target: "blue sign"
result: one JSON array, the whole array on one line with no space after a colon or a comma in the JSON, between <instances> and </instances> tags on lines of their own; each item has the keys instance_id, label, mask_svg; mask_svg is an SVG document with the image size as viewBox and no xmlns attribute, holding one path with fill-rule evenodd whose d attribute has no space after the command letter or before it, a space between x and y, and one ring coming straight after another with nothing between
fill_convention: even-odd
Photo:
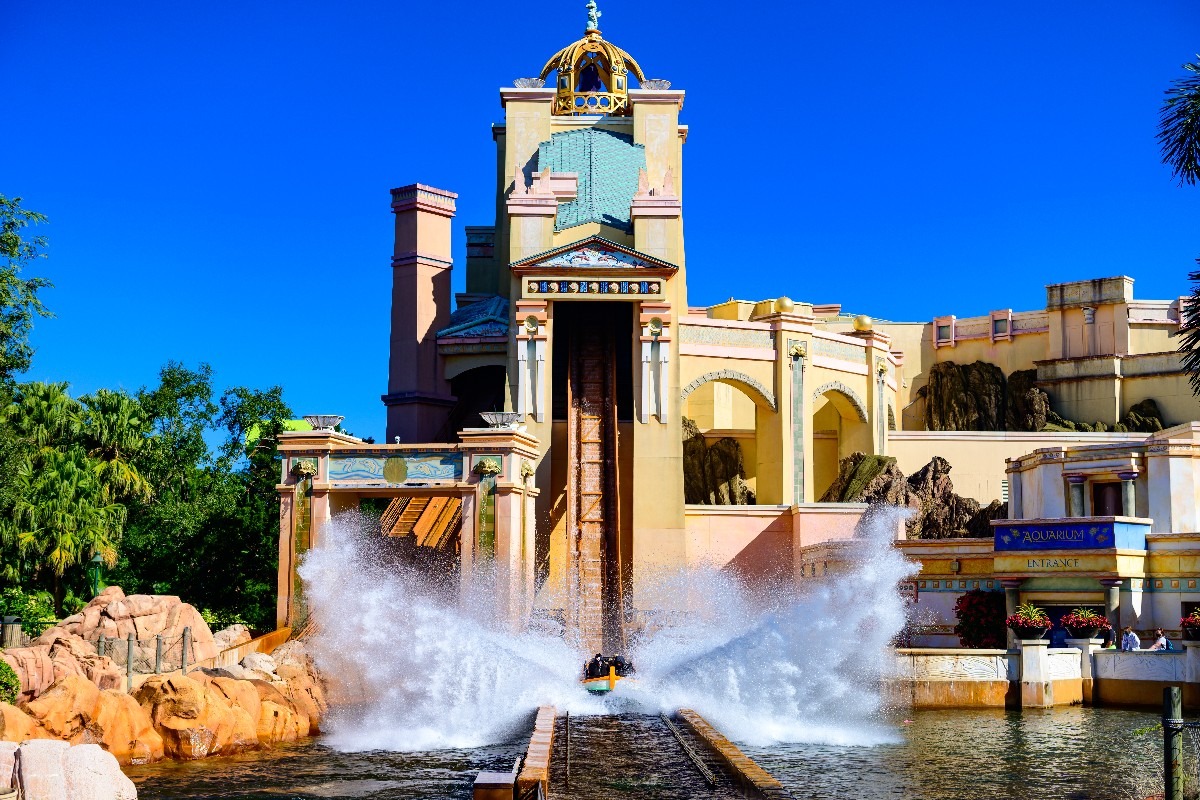
<instances>
[{"instance_id":1,"label":"blue sign","mask_svg":"<svg viewBox=\"0 0 1200 800\"><path fill-rule=\"evenodd\" d=\"M1060 520L1001 520L994 522L994 551L1003 551L1102 549L1123 549L1146 550L1146 534L1150 526L1148 522L1136 522L1101 520L1085 518L1075 519L1065 518Z\"/></svg>"}]
</instances>

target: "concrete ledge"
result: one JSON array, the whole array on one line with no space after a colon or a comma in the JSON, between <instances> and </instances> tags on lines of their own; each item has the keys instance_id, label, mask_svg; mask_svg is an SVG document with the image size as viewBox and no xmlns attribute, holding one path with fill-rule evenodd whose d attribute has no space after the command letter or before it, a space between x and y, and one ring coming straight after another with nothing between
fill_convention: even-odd
<instances>
[{"instance_id":1,"label":"concrete ledge","mask_svg":"<svg viewBox=\"0 0 1200 800\"><path fill-rule=\"evenodd\" d=\"M548 797L550 770L556 710L554 706L542 706L537 710L533 730L522 768L517 779L517 794L522 796L536 785L541 784L543 795Z\"/></svg>"},{"instance_id":2,"label":"concrete ledge","mask_svg":"<svg viewBox=\"0 0 1200 800\"><path fill-rule=\"evenodd\" d=\"M951 708L1000 708L1020 706L1019 684L1006 680L964 680L886 680L881 684L887 704L918 709Z\"/></svg>"},{"instance_id":3,"label":"concrete ledge","mask_svg":"<svg viewBox=\"0 0 1200 800\"><path fill-rule=\"evenodd\" d=\"M1181 686L1183 706L1186 710L1193 711L1200 709L1200 684L1171 681L1094 678L1092 696L1094 705L1123 706L1157 709L1161 710L1163 701L1163 689L1172 686Z\"/></svg>"},{"instance_id":4,"label":"concrete ledge","mask_svg":"<svg viewBox=\"0 0 1200 800\"><path fill-rule=\"evenodd\" d=\"M695 711L688 709L681 709L677 712L679 717L695 735L699 737L720 759L743 790L750 792L753 796L767 798L790 798L791 796L780 782L745 754Z\"/></svg>"}]
</instances>

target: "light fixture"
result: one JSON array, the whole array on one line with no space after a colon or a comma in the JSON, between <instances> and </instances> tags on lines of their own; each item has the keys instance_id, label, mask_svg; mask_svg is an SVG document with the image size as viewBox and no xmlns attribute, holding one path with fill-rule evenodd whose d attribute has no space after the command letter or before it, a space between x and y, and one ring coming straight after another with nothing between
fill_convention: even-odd
<instances>
[{"instance_id":1,"label":"light fixture","mask_svg":"<svg viewBox=\"0 0 1200 800\"><path fill-rule=\"evenodd\" d=\"M950 568L952 572L956 574L960 572L961 566L960 561L956 559L951 562Z\"/></svg>"},{"instance_id":2,"label":"light fixture","mask_svg":"<svg viewBox=\"0 0 1200 800\"><path fill-rule=\"evenodd\" d=\"M100 592L100 584L104 560L98 553L90 561L87 569L92 597L98 596Z\"/></svg>"}]
</instances>

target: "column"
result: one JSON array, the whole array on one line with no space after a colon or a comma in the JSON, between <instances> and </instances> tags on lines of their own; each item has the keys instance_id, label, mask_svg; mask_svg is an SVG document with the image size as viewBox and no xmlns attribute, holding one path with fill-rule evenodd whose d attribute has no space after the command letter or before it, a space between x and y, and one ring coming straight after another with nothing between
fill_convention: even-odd
<instances>
[{"instance_id":1,"label":"column","mask_svg":"<svg viewBox=\"0 0 1200 800\"><path fill-rule=\"evenodd\" d=\"M879 455L887 455L888 432L887 427L887 407L885 395L887 368L886 360L882 358L876 358L877 387L877 398L876 409L879 444Z\"/></svg>"},{"instance_id":2,"label":"column","mask_svg":"<svg viewBox=\"0 0 1200 800\"><path fill-rule=\"evenodd\" d=\"M1101 579L1100 584L1105 587L1105 614L1113 628L1114 635L1119 639L1120 631L1120 588L1124 579Z\"/></svg>"},{"instance_id":3,"label":"column","mask_svg":"<svg viewBox=\"0 0 1200 800\"><path fill-rule=\"evenodd\" d=\"M1018 462L1006 459L1010 467L1006 470L1009 484L1008 519L1024 519L1023 510L1023 493L1021 472L1016 467Z\"/></svg>"},{"instance_id":4,"label":"column","mask_svg":"<svg viewBox=\"0 0 1200 800\"><path fill-rule=\"evenodd\" d=\"M1122 515L1131 517L1136 516L1136 505L1135 480L1137 476L1137 472L1122 472L1117 474L1121 482L1122 500Z\"/></svg>"},{"instance_id":5,"label":"column","mask_svg":"<svg viewBox=\"0 0 1200 800\"><path fill-rule=\"evenodd\" d=\"M1084 705L1093 705L1094 687L1093 653L1101 647L1102 639L1076 639L1068 638L1066 642L1067 646L1078 648L1081 653L1081 663L1082 697Z\"/></svg>"},{"instance_id":6,"label":"column","mask_svg":"<svg viewBox=\"0 0 1200 800\"><path fill-rule=\"evenodd\" d=\"M1048 663L1048 640L1020 640L1021 666L1021 676L1020 683L1022 708L1039 708L1052 707L1054 703L1053 684L1049 676Z\"/></svg>"},{"instance_id":7,"label":"column","mask_svg":"<svg viewBox=\"0 0 1200 800\"><path fill-rule=\"evenodd\" d=\"M478 506L477 499L478 484L473 491L465 492L462 496L460 539L460 603L465 604L470 602L474 572L474 567L476 547Z\"/></svg>"},{"instance_id":8,"label":"column","mask_svg":"<svg viewBox=\"0 0 1200 800\"><path fill-rule=\"evenodd\" d=\"M1006 611L1006 617L1015 613L1019 604L1019 589L1023 582L1023 579L1010 579L1006 580L1002 579L1001 584L1004 588L1005 593ZM1008 628L1008 649L1012 650L1017 648L1017 641L1015 632Z\"/></svg>"},{"instance_id":9,"label":"column","mask_svg":"<svg viewBox=\"0 0 1200 800\"><path fill-rule=\"evenodd\" d=\"M1083 517L1085 506L1085 490L1086 476L1082 475L1066 475L1069 487L1068 506L1068 517Z\"/></svg>"}]
</instances>

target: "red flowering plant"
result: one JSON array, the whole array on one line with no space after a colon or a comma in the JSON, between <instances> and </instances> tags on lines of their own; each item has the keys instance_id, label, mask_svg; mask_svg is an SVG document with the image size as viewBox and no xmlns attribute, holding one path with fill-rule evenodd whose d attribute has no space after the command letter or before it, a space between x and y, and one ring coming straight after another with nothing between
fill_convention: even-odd
<instances>
[{"instance_id":1,"label":"red flowering plant","mask_svg":"<svg viewBox=\"0 0 1200 800\"><path fill-rule=\"evenodd\" d=\"M1003 593L999 592L974 589L960 595L955 604L955 614L958 620L954 630L963 647L974 648L1004 649L1007 645L1004 623L1005 601Z\"/></svg>"},{"instance_id":2,"label":"red flowering plant","mask_svg":"<svg viewBox=\"0 0 1200 800\"><path fill-rule=\"evenodd\" d=\"M1197 608L1188 615L1180 619L1180 627L1184 637L1190 641L1200 640L1200 608Z\"/></svg>"},{"instance_id":3,"label":"red flowering plant","mask_svg":"<svg viewBox=\"0 0 1200 800\"><path fill-rule=\"evenodd\" d=\"M1041 638L1051 626L1050 619L1044 610L1031 603L1027 602L1019 605L1015 613L1007 617L1005 622L1008 627L1017 632L1021 638Z\"/></svg>"},{"instance_id":4,"label":"red flowering plant","mask_svg":"<svg viewBox=\"0 0 1200 800\"><path fill-rule=\"evenodd\" d=\"M1111 630L1112 626L1109 620L1104 616L1091 609L1082 607L1075 609L1060 619L1060 625L1077 638L1086 635L1090 637L1102 630Z\"/></svg>"}]
</instances>

